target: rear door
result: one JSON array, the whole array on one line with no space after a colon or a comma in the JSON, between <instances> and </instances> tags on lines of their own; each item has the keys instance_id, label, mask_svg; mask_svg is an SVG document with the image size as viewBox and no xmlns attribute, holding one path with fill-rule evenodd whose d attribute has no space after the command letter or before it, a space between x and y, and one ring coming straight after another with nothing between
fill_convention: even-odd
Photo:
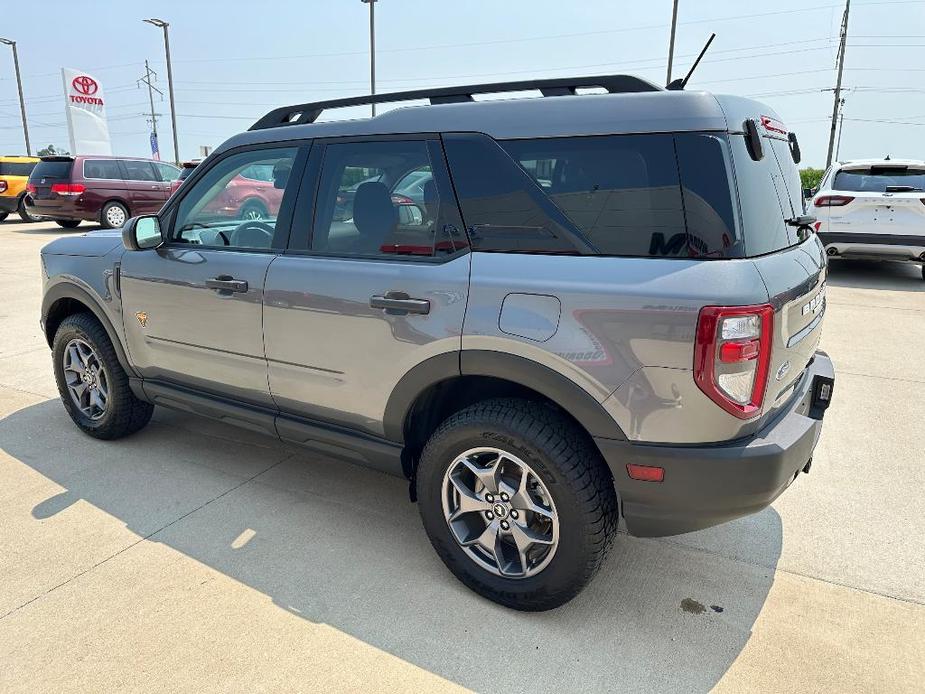
<instances>
[{"instance_id":1,"label":"rear door","mask_svg":"<svg viewBox=\"0 0 925 694\"><path fill-rule=\"evenodd\" d=\"M802 215L804 205L798 170L785 134L768 133L766 129L762 137L764 157L756 162L749 154L743 135L730 135L747 251L765 282L774 311L774 337L765 408L766 413L786 403L801 379L818 346L825 303L826 260L823 247L814 233L788 224L787 220ZM775 126L783 125L773 120Z\"/></svg>"},{"instance_id":2,"label":"rear door","mask_svg":"<svg viewBox=\"0 0 925 694\"><path fill-rule=\"evenodd\" d=\"M398 382L416 366L434 356L458 353L468 292L470 258L438 137L397 138L315 142L293 222L293 235L288 252L271 264L267 277L263 322L271 391L282 414L279 425L281 436L298 440L298 428L287 427L287 417L334 421L377 435L388 434L383 421L387 403ZM431 171L436 180L434 199L421 207L394 190L405 175L418 169ZM344 205L345 191L353 192L350 207Z\"/></svg>"},{"instance_id":3,"label":"rear door","mask_svg":"<svg viewBox=\"0 0 925 694\"><path fill-rule=\"evenodd\" d=\"M124 185L129 203L131 216L157 213L166 201L164 185L152 162L141 160L120 160L124 179Z\"/></svg>"},{"instance_id":4,"label":"rear door","mask_svg":"<svg viewBox=\"0 0 925 694\"><path fill-rule=\"evenodd\" d=\"M832 189L835 193L853 199L841 206L827 208L829 212L827 231L831 232L864 235L910 236L925 237L925 206L922 202L925 197L925 168L886 162L884 164L859 167L844 167L833 176Z\"/></svg>"}]
</instances>

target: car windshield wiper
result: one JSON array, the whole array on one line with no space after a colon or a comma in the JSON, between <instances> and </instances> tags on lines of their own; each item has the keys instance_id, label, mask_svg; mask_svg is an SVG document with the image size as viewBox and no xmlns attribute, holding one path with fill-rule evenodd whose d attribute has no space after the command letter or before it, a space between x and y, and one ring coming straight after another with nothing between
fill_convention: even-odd
<instances>
[{"instance_id":1,"label":"car windshield wiper","mask_svg":"<svg viewBox=\"0 0 925 694\"><path fill-rule=\"evenodd\" d=\"M890 185L886 187L885 192L921 192L925 189L909 185Z\"/></svg>"}]
</instances>

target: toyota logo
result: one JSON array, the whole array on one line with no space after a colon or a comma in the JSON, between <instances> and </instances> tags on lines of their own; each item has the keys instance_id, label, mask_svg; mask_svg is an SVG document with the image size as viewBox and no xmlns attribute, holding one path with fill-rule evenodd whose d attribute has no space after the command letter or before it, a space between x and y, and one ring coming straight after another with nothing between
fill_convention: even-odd
<instances>
[{"instance_id":1,"label":"toyota logo","mask_svg":"<svg viewBox=\"0 0 925 694\"><path fill-rule=\"evenodd\" d=\"M72 81L72 85L73 89L81 94L89 96L94 94L98 91L99 87L98 83L92 78L88 76L77 76Z\"/></svg>"}]
</instances>

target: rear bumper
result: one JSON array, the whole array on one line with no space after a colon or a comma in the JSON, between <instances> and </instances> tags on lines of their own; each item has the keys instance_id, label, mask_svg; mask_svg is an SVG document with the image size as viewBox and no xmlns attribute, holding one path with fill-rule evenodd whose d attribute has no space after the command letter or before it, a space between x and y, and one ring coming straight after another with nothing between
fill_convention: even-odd
<instances>
[{"instance_id":1,"label":"rear bumper","mask_svg":"<svg viewBox=\"0 0 925 694\"><path fill-rule=\"evenodd\" d=\"M925 249L925 235L908 235L836 232L819 232L818 235L828 254L833 257L865 259L907 260L921 262Z\"/></svg>"},{"instance_id":2,"label":"rear bumper","mask_svg":"<svg viewBox=\"0 0 925 694\"><path fill-rule=\"evenodd\" d=\"M18 211L19 201L19 196L0 196L0 213L10 213Z\"/></svg>"},{"instance_id":3,"label":"rear bumper","mask_svg":"<svg viewBox=\"0 0 925 694\"><path fill-rule=\"evenodd\" d=\"M734 442L701 446L677 446L649 445L605 439L595 439L613 472L628 530L634 536L666 536L702 529L759 511L776 499L809 463L821 432L824 407L813 401L817 384L834 381L834 368L828 356L820 350L815 356L792 403L770 423L753 436ZM648 482L631 479L627 471L628 463L664 468L663 482Z\"/></svg>"}]
</instances>

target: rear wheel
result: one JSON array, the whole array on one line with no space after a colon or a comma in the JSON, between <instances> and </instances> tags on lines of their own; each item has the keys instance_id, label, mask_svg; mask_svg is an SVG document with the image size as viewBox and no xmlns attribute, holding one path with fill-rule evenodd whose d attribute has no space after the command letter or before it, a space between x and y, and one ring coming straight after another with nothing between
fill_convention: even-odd
<instances>
[{"instance_id":1,"label":"rear wheel","mask_svg":"<svg viewBox=\"0 0 925 694\"><path fill-rule=\"evenodd\" d=\"M92 314L82 313L69 316L58 326L53 343L53 361L57 386L64 406L74 423L87 434L100 439L117 439L138 431L148 423L153 412L153 406L136 398L129 387L127 375L119 362L114 348L105 330Z\"/></svg>"},{"instance_id":2,"label":"rear wheel","mask_svg":"<svg viewBox=\"0 0 925 694\"><path fill-rule=\"evenodd\" d=\"M129 216L127 208L119 202L112 201L104 205L100 214L100 223L103 228L111 229L123 227Z\"/></svg>"},{"instance_id":3,"label":"rear wheel","mask_svg":"<svg viewBox=\"0 0 925 694\"><path fill-rule=\"evenodd\" d=\"M41 217L32 213L25 204L25 200L24 198L20 200L18 208L18 213L21 219L25 222L36 222L41 220Z\"/></svg>"},{"instance_id":4,"label":"rear wheel","mask_svg":"<svg viewBox=\"0 0 925 694\"><path fill-rule=\"evenodd\" d=\"M539 403L514 398L480 402L449 417L425 445L416 477L420 513L431 542L444 563L464 584L483 596L510 608L533 611L553 609L573 599L594 576L613 540L617 525L617 500L610 472L588 436L566 417Z\"/></svg>"},{"instance_id":5,"label":"rear wheel","mask_svg":"<svg viewBox=\"0 0 925 694\"><path fill-rule=\"evenodd\" d=\"M55 220L56 224L57 224L63 228L70 229L77 228L80 224L81 220Z\"/></svg>"}]
</instances>

